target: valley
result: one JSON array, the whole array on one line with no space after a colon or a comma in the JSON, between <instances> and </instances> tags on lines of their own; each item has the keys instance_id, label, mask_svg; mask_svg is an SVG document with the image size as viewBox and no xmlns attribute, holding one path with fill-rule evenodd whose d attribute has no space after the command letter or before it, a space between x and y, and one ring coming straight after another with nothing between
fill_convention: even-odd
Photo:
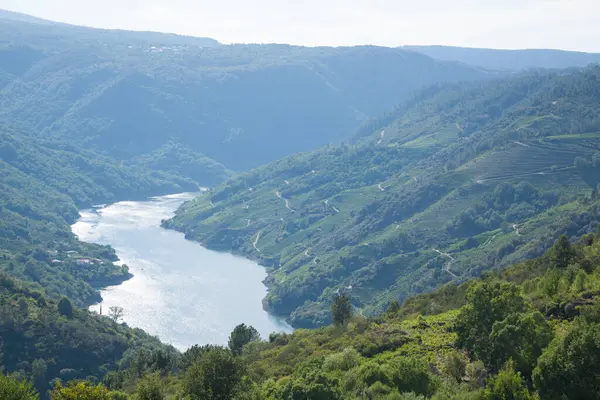
<instances>
[{"instance_id":1,"label":"valley","mask_svg":"<svg viewBox=\"0 0 600 400\"><path fill-rule=\"evenodd\" d=\"M444 46L399 46L308 47L282 44L224 44L208 37L90 28L0 10L0 399L27 400L171 400L408 399L412 400L599 399L600 344L600 79L599 54L557 50L502 50Z\"/></svg>"}]
</instances>

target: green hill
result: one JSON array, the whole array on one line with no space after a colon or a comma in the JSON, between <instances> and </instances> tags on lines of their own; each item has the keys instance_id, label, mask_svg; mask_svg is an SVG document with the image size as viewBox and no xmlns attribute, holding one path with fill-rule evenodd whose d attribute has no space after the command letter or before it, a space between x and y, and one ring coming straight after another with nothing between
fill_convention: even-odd
<instances>
[{"instance_id":1,"label":"green hill","mask_svg":"<svg viewBox=\"0 0 600 400\"><path fill-rule=\"evenodd\" d=\"M182 171L177 171L178 166L195 165L194 153L179 152L180 164L173 163L168 169L176 171L164 172L162 162L170 157L166 152L163 157L155 156L152 161L138 160L138 165L120 162L111 158L66 142L54 140L47 141L8 127L0 126L0 270L20 279L33 283L36 287L55 299L63 295L70 297L76 305L83 306L99 300L99 295L94 286L120 282L130 277L127 268L112 265L118 259L111 248L79 242L72 233L70 226L78 217L78 207L90 207L95 204L106 203L122 199L141 199L153 195L197 190L198 184L191 179L182 177ZM83 268L76 263L81 259L96 260Z\"/></svg>"},{"instance_id":2,"label":"green hill","mask_svg":"<svg viewBox=\"0 0 600 400\"><path fill-rule=\"evenodd\" d=\"M148 356L164 355L168 357L176 357L178 353L173 347L164 345L156 338L150 336L138 329L133 329L117 323L106 316L94 315L87 311L62 305L65 300L59 302L46 297L28 285L0 274L0 364L5 372L16 373L23 377L30 377L38 390L43 394L50 388L55 380L92 379L97 381L103 379L108 371L131 365L141 351Z\"/></svg>"},{"instance_id":3,"label":"green hill","mask_svg":"<svg viewBox=\"0 0 600 400\"><path fill-rule=\"evenodd\" d=\"M44 138L58 138L127 161L137 157L148 157L173 141L233 170L245 170L299 151L306 151L342 139L366 118L378 115L391 107L412 91L436 82L479 79L495 75L483 69L452 62L441 62L411 51L378 47L308 48L285 45L215 45L199 39L164 34L101 30L67 25L44 25L6 19L0 16L0 120ZM213 185L217 177L207 173L201 183L206 186Z\"/></svg>"},{"instance_id":4,"label":"green hill","mask_svg":"<svg viewBox=\"0 0 600 400\"><path fill-rule=\"evenodd\" d=\"M529 73L499 80L457 85L438 85L418 93L387 116L366 123L356 136L357 143L325 147L313 152L295 155L236 176L223 185L184 205L166 226L177 229L210 248L242 254L259 260L268 270L266 308L288 318L296 327L314 326L329 323L329 305L339 291L350 287L357 307L367 316L380 312L392 301L433 289L451 280L462 281L489 269L541 254L552 239L565 232L575 236L585 233L599 220L596 214L586 212L593 191L600 181L600 123L596 111L600 93L600 67L567 73Z\"/></svg>"}]
</instances>

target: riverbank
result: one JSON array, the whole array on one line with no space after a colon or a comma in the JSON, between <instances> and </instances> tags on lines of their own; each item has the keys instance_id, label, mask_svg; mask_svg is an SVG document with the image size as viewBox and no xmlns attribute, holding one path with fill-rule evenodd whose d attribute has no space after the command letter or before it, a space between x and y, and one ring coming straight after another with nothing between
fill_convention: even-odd
<instances>
[{"instance_id":1,"label":"riverbank","mask_svg":"<svg viewBox=\"0 0 600 400\"><path fill-rule=\"evenodd\" d=\"M263 310L262 302L268 291L263 283L267 274L266 270L251 260L231 254L212 251L186 239L182 233L161 228L161 221L170 218L181 203L196 196L190 193L157 197L141 202L130 201L117 203L92 211L82 212L82 217L73 227L73 231L84 241L113 246L120 260L128 265L133 277L117 286L109 286L101 291L103 311L114 305L123 307L125 312L124 321L131 326L138 327L181 349L197 344L225 344L233 327L241 323L255 326L264 337L275 331L293 331L290 326ZM98 310L99 305L91 308Z\"/></svg>"}]
</instances>

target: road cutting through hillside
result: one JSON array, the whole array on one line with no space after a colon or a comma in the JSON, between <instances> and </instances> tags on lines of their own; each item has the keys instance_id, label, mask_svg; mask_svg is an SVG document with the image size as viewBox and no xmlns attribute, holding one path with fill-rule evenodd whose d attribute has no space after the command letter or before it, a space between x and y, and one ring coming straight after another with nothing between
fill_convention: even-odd
<instances>
[{"instance_id":1,"label":"road cutting through hillside","mask_svg":"<svg viewBox=\"0 0 600 400\"><path fill-rule=\"evenodd\" d=\"M444 253L436 249L434 249L432 250L436 252L439 254L448 258L449 258L449 262L445 265L444 264L443 270L447 272L455 278L458 278L458 276L451 271L450 268L450 267L455 260L450 254L446 253Z\"/></svg>"},{"instance_id":2,"label":"road cutting through hillside","mask_svg":"<svg viewBox=\"0 0 600 400\"><path fill-rule=\"evenodd\" d=\"M261 231L259 231L256 236L255 241L254 239L253 245L254 249L258 252L261 253L261 251L257 246L259 239L260 239Z\"/></svg>"},{"instance_id":3,"label":"road cutting through hillside","mask_svg":"<svg viewBox=\"0 0 600 400\"><path fill-rule=\"evenodd\" d=\"M293 212L295 212L289 205L289 200L282 197L281 193L278 191L275 192L275 193L278 198L283 200L285 201L285 205L287 209Z\"/></svg>"}]
</instances>

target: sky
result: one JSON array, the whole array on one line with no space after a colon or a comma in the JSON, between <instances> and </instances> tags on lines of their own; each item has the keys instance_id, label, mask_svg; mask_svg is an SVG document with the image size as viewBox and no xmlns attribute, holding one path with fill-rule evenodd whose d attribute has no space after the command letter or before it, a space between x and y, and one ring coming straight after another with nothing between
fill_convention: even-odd
<instances>
[{"instance_id":1,"label":"sky","mask_svg":"<svg viewBox=\"0 0 600 400\"><path fill-rule=\"evenodd\" d=\"M512 49L531 48L552 48L596 52L600 51L600 0L0 0L0 8L21 12L52 20L94 27L167 32L196 36L212 37L223 43L286 43L310 46L334 46L368 44L390 46L431 44Z\"/></svg>"}]
</instances>

